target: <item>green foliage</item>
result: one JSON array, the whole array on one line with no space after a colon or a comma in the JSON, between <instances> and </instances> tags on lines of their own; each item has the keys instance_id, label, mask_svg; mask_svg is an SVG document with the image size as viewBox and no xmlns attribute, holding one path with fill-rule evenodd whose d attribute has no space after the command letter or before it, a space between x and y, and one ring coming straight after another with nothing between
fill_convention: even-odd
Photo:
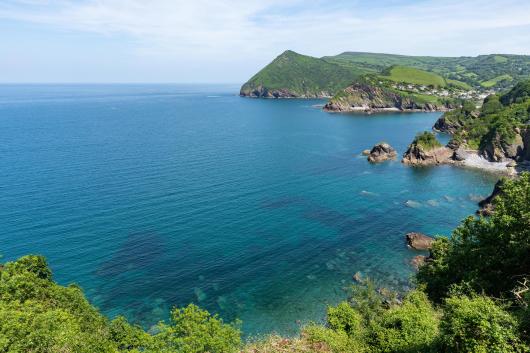
<instances>
[{"instance_id":1,"label":"green foliage","mask_svg":"<svg viewBox=\"0 0 530 353\"><path fill-rule=\"evenodd\" d=\"M512 90L501 96L497 95L488 96L485 100L479 114L467 114L461 110L457 110L443 115L455 127L454 138L458 141L464 142L468 147L480 150L484 154L491 158L496 159L493 155L494 150L503 151L505 146L513 143L516 137L515 128L524 126L530 117L530 80L518 83Z\"/></svg>"},{"instance_id":2,"label":"green foliage","mask_svg":"<svg viewBox=\"0 0 530 353\"><path fill-rule=\"evenodd\" d=\"M464 296L449 297L445 302L443 318L441 324L441 332L440 343L444 352L481 353L494 353L523 352L524 348L517 336L517 324L515 319L499 305L490 298L483 296L468 297Z\"/></svg>"},{"instance_id":3,"label":"green foliage","mask_svg":"<svg viewBox=\"0 0 530 353\"><path fill-rule=\"evenodd\" d=\"M379 319L371 324L372 332L370 337L372 345L377 352L416 352L421 353L432 351L438 334L439 318L437 313L429 301L425 293L418 291L412 291L405 298L402 305L393 306L389 309L384 311Z\"/></svg>"},{"instance_id":4,"label":"green foliage","mask_svg":"<svg viewBox=\"0 0 530 353\"><path fill-rule=\"evenodd\" d=\"M508 92L500 97L500 101L505 105L516 103L523 103L526 99L530 98L530 80L526 80L518 83Z\"/></svg>"},{"instance_id":5,"label":"green foliage","mask_svg":"<svg viewBox=\"0 0 530 353\"><path fill-rule=\"evenodd\" d=\"M361 333L362 329L362 317L360 313L353 308L346 302L343 302L335 307L329 307L327 311L327 318L329 327L334 330L342 331L350 335L357 335Z\"/></svg>"},{"instance_id":6,"label":"green foliage","mask_svg":"<svg viewBox=\"0 0 530 353\"><path fill-rule=\"evenodd\" d=\"M109 329L111 339L116 345L118 349L123 351L140 350L146 347L151 347L153 344L152 336L145 332L141 327L129 324L127 320L122 316L119 316L110 322Z\"/></svg>"},{"instance_id":7,"label":"green foliage","mask_svg":"<svg viewBox=\"0 0 530 353\"><path fill-rule=\"evenodd\" d=\"M320 325L313 325L315 324L304 327L303 334L311 343L324 343L333 353L360 353L368 351L364 343L357 340L353 337L347 334L345 331L328 328Z\"/></svg>"},{"instance_id":8,"label":"green foliage","mask_svg":"<svg viewBox=\"0 0 530 353\"><path fill-rule=\"evenodd\" d=\"M439 300L448 294L448 290L452 284L466 283L476 291L495 296L508 295L516 285L516 279L521 278L530 273L530 215L530 173L524 173L516 180L505 180L501 187L501 196L495 199L495 212L490 218L481 218L469 217L455 230L450 240L437 240L432 255L434 260L421 268L418 277L421 282L427 284L427 290L434 299Z\"/></svg>"},{"instance_id":9,"label":"green foliage","mask_svg":"<svg viewBox=\"0 0 530 353\"><path fill-rule=\"evenodd\" d=\"M413 142L413 144L417 145L424 150L427 151L437 148L442 147L442 145L436 138L435 134L431 132L425 131L424 132L417 134Z\"/></svg>"},{"instance_id":10,"label":"green foliage","mask_svg":"<svg viewBox=\"0 0 530 353\"><path fill-rule=\"evenodd\" d=\"M235 326L224 324L222 320L216 315L212 316L206 311L201 309L191 303L189 306L181 309L175 308L171 314L171 325L167 325L162 323L159 326L160 333L154 336L155 346L162 352L171 352L194 353L208 352L213 353L225 353L238 352L241 342L239 329Z\"/></svg>"}]
</instances>

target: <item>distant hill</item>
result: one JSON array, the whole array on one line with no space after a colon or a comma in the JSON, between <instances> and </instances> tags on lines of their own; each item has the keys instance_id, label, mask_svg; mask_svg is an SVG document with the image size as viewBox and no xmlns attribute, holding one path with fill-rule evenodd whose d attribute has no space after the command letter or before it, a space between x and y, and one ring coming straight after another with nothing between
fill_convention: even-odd
<instances>
[{"instance_id":1,"label":"distant hill","mask_svg":"<svg viewBox=\"0 0 530 353\"><path fill-rule=\"evenodd\" d=\"M245 96L275 98L304 97L304 98L325 97L332 96L334 93L350 84L355 78L365 73L366 71L349 64L341 65L329 62L325 60L299 54L292 51L285 51L243 85L241 89L241 95Z\"/></svg>"},{"instance_id":2,"label":"distant hill","mask_svg":"<svg viewBox=\"0 0 530 353\"><path fill-rule=\"evenodd\" d=\"M440 87L449 85L469 90L473 88L477 90L492 89L498 90L510 88L517 82L530 77L530 56L497 54L468 57L438 57L352 52L346 52L338 55L318 58L298 54L292 51L286 51L250 79L241 89L241 95L246 96L278 98L285 97L328 97L347 87L360 76L367 74L380 74L394 80L421 80L411 83L427 82L431 80ZM435 75L430 76L411 69L422 70Z\"/></svg>"}]
</instances>

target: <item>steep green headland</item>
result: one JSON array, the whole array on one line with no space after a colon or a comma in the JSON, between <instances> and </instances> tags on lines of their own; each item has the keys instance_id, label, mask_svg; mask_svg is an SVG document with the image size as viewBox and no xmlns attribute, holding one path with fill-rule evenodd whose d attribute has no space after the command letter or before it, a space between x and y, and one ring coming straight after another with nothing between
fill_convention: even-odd
<instances>
[{"instance_id":1,"label":"steep green headland","mask_svg":"<svg viewBox=\"0 0 530 353\"><path fill-rule=\"evenodd\" d=\"M274 98L286 98L301 97L305 98L326 97L331 96L340 89L345 87L352 82L355 78L365 72L351 65L340 65L328 62L324 60L308 56L298 54L292 51L286 51L280 55L243 85L240 92L242 96Z\"/></svg>"},{"instance_id":2,"label":"steep green headland","mask_svg":"<svg viewBox=\"0 0 530 353\"><path fill-rule=\"evenodd\" d=\"M338 55L318 58L298 54L292 51L286 51L260 71L241 87L241 96L277 98L288 97L300 97L307 98L331 96L350 85L356 78L364 74L384 74L392 66L398 67L394 75L390 74L390 80L394 76L400 83L402 78L406 78L412 83L429 85L431 81L437 87L453 86L465 90L503 89L511 87L517 81L530 77L530 56L516 55L485 55L474 57L442 57L410 56L387 54L347 52ZM411 69L417 69L429 72L437 76L420 75L416 72L407 72Z\"/></svg>"},{"instance_id":3,"label":"steep green headland","mask_svg":"<svg viewBox=\"0 0 530 353\"><path fill-rule=\"evenodd\" d=\"M30 352L41 353L72 352L225 353L369 353L502 352L506 353L529 352L530 346L530 229L528 216L530 212L530 173L513 180L505 179L495 200L495 212L488 218L469 217L455 230L450 238L440 237L435 240L416 277L417 288L406 293L394 293L382 288L377 290L369 279L359 277L348 298L336 306L328 306L326 323L306 325L299 337L289 338L273 336L245 344L241 342L239 330L193 305L172 311L170 324L160 323L148 333L120 317L110 321L89 304L77 286L62 287L56 284L44 259L38 256L27 256L0 267L0 352Z\"/></svg>"}]
</instances>

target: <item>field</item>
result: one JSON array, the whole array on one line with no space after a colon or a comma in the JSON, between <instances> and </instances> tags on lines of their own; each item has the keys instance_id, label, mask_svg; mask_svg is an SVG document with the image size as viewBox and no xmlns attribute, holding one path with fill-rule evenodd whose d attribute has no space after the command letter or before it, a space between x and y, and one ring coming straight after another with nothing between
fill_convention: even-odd
<instances>
[{"instance_id":1,"label":"field","mask_svg":"<svg viewBox=\"0 0 530 353\"><path fill-rule=\"evenodd\" d=\"M415 84L420 85L440 87L446 87L447 83L444 78L436 74L429 72L409 67L401 66L394 66L384 72L382 76L387 79L397 82L401 82Z\"/></svg>"}]
</instances>

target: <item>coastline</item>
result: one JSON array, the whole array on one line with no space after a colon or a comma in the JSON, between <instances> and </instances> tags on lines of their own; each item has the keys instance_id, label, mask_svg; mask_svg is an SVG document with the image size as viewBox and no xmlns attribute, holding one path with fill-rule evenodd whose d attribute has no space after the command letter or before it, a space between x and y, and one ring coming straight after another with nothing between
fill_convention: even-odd
<instances>
[{"instance_id":1,"label":"coastline","mask_svg":"<svg viewBox=\"0 0 530 353\"><path fill-rule=\"evenodd\" d=\"M423 113L446 112L452 110L447 108L427 109L401 109L397 107L374 108L365 106L350 107L347 109L331 109L324 106L323 111L330 113L363 113L367 114L380 113Z\"/></svg>"}]
</instances>

